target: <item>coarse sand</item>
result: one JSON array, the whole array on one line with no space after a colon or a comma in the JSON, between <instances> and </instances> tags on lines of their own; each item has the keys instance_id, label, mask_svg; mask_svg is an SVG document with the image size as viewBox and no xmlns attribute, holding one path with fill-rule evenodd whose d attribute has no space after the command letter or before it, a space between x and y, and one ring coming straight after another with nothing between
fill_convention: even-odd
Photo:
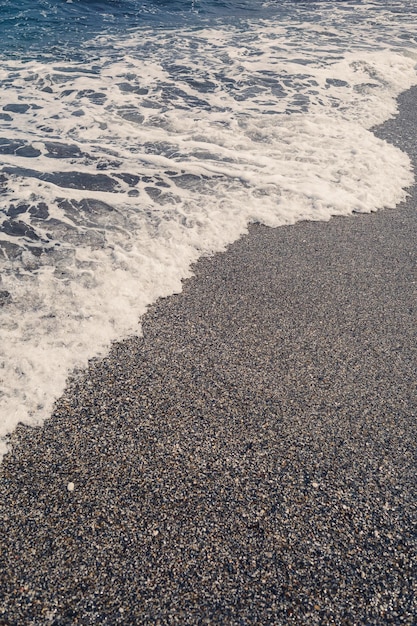
<instances>
[{"instance_id":1,"label":"coarse sand","mask_svg":"<svg viewBox=\"0 0 417 626\"><path fill-rule=\"evenodd\" d=\"M225 252L199 261L181 293L157 302L143 319L143 335L114 345L109 355L72 378L52 417L40 428L19 427L12 436L13 446L0 469L0 623L17 625L210 624L322 624L351 625L416 624L416 429L417 195L414 187L407 202L393 210L273 229L257 225ZM377 130L378 135L402 147L416 163L416 88L400 96L400 115Z\"/></svg>"}]
</instances>

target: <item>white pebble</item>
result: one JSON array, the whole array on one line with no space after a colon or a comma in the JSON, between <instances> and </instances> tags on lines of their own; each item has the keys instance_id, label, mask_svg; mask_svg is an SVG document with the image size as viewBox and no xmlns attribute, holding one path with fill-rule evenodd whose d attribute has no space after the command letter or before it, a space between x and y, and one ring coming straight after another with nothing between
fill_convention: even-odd
<instances>
[{"instance_id":1,"label":"white pebble","mask_svg":"<svg viewBox=\"0 0 417 626\"><path fill-rule=\"evenodd\" d=\"M73 482L69 482L67 485L67 487L68 491L72 492L74 490L75 486Z\"/></svg>"},{"instance_id":2,"label":"white pebble","mask_svg":"<svg viewBox=\"0 0 417 626\"><path fill-rule=\"evenodd\" d=\"M319 487L319 483L315 482L312 483L313 488L317 488Z\"/></svg>"}]
</instances>

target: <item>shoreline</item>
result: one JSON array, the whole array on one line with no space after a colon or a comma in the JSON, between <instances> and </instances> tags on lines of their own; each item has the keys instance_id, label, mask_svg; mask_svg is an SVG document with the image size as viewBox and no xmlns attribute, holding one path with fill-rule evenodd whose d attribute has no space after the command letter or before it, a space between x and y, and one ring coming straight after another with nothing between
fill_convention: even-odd
<instances>
[{"instance_id":1,"label":"shoreline","mask_svg":"<svg viewBox=\"0 0 417 626\"><path fill-rule=\"evenodd\" d=\"M1 624L220 624L414 624L417 617L415 568L416 436L416 289L417 189L414 185L406 203L372 214L333 218L328 222L303 222L274 229L257 225L224 252L197 262L181 293L156 302L142 319L143 336L115 344L106 358L92 361L87 371L73 378L50 419L40 428L19 427L12 437L13 447L0 468ZM374 131L408 152L417 172L417 147L415 142L417 87L400 95L400 115Z\"/></svg>"}]
</instances>

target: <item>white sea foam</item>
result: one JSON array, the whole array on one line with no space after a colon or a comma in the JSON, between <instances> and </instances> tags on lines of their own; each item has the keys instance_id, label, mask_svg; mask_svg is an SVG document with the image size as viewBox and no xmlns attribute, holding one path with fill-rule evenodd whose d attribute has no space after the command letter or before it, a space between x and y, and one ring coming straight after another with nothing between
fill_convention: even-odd
<instances>
[{"instance_id":1,"label":"white sea foam","mask_svg":"<svg viewBox=\"0 0 417 626\"><path fill-rule=\"evenodd\" d=\"M346 52L338 29L331 24L316 26L315 36L301 23L278 26L253 24L245 33L235 29L150 33L96 42L89 65L10 61L0 69L0 98L5 107L1 133L10 143L0 141L4 178L2 239L4 244L0 290L9 294L1 312L0 437L4 437L20 422L39 425L51 412L54 400L63 390L69 372L106 351L112 341L140 331L139 319L152 301L181 290L181 281L190 274L190 264L203 255L222 250L246 231L248 223L258 221L274 227L303 219L326 220L332 216L396 206L413 180L408 156L374 136L369 128L396 113L396 95L416 82L414 51L378 49L369 40ZM12 110L15 104L29 104L25 112ZM299 41L310 42L300 54ZM7 451L4 438L0 453Z\"/></svg>"}]
</instances>

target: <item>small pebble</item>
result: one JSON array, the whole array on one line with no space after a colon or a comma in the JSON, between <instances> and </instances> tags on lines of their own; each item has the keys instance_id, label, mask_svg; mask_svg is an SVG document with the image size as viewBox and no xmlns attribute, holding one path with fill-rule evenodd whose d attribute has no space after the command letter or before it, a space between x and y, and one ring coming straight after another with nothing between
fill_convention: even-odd
<instances>
[{"instance_id":1,"label":"small pebble","mask_svg":"<svg viewBox=\"0 0 417 626\"><path fill-rule=\"evenodd\" d=\"M75 486L73 482L69 482L67 485L67 487L68 491L72 492L74 490Z\"/></svg>"}]
</instances>

